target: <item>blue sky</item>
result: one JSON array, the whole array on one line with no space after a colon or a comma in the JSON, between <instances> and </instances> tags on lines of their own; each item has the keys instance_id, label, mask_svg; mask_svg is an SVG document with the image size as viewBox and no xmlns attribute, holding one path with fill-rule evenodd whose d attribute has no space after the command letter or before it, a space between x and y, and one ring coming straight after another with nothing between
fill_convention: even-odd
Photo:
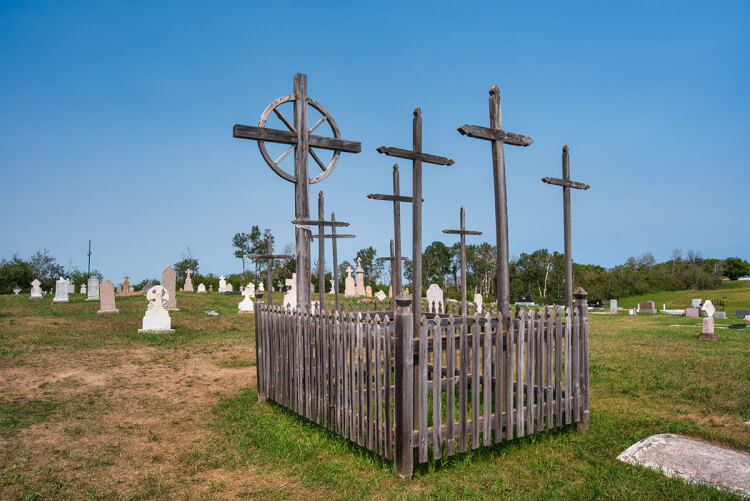
<instances>
[{"instance_id":1,"label":"blue sky","mask_svg":"<svg viewBox=\"0 0 750 501\"><path fill-rule=\"evenodd\" d=\"M253 142L232 138L233 123L255 124L269 102L291 92L294 72L308 73L308 93L332 113L346 139L362 141L362 154L343 154L334 174L310 189L313 215L319 189L326 193L326 209L349 223L359 238L341 243L339 258L351 260L357 249L371 245L385 255L392 232L391 204L365 199L366 193L390 191L392 160L374 151L380 145L410 148L412 108L423 108L424 151L454 158L455 166L424 166L424 243L455 240L440 231L458 226L459 205L466 205L468 227L485 232L482 238L495 243L490 144L458 135L455 128L465 123L488 125L487 91L493 82L500 86L505 129L533 137L530 148L506 147L511 255L545 248L562 250L562 190L541 183L541 176L561 176L561 145L570 145L572 178L592 185L590 191L573 193L573 248L575 261L611 266L648 251L665 261L674 248L699 250L705 257L750 256L747 144L750 136L750 3L746 2L504 2L339 2L1 2L0 6L0 167L2 176L0 256L28 255L45 246L63 263L85 268L88 239L93 239L92 266L117 283L127 273L136 280L157 276L190 245L205 272L225 274L241 270L231 246L231 236L255 224L274 231L279 249L293 241L293 186L275 175L265 164ZM402 192L411 191L410 164L402 161ZM404 249L410 248L410 212L403 214Z\"/></svg>"}]
</instances>

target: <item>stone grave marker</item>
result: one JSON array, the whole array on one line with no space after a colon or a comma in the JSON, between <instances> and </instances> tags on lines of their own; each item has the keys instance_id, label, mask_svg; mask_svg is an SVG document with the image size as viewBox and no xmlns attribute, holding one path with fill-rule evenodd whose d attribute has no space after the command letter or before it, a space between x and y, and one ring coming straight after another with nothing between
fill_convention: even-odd
<instances>
[{"instance_id":1,"label":"stone grave marker","mask_svg":"<svg viewBox=\"0 0 750 501\"><path fill-rule=\"evenodd\" d=\"M352 272L354 271L351 267L347 267L346 271L347 275L345 278L345 288L344 297L350 298L352 297L356 297L357 293L356 294L355 283L354 279L352 276Z\"/></svg>"},{"instance_id":2,"label":"stone grave marker","mask_svg":"<svg viewBox=\"0 0 750 501\"><path fill-rule=\"evenodd\" d=\"M227 285L225 277L223 275L219 277L218 293L222 293L226 291L226 289Z\"/></svg>"},{"instance_id":3,"label":"stone grave marker","mask_svg":"<svg viewBox=\"0 0 750 501\"><path fill-rule=\"evenodd\" d=\"M56 282L55 291L55 296L52 301L53 303L64 302L69 302L68 293L69 295L69 282L65 278L60 277Z\"/></svg>"},{"instance_id":4,"label":"stone grave marker","mask_svg":"<svg viewBox=\"0 0 750 501\"><path fill-rule=\"evenodd\" d=\"M14 287L12 290L14 294L14 295L18 295L22 290L22 289L18 287Z\"/></svg>"},{"instance_id":5,"label":"stone grave marker","mask_svg":"<svg viewBox=\"0 0 750 501\"><path fill-rule=\"evenodd\" d=\"M67 285L68 290L68 294L71 295L75 293L75 286L73 281L68 277L67 280L68 284Z\"/></svg>"},{"instance_id":6,"label":"stone grave marker","mask_svg":"<svg viewBox=\"0 0 750 501\"><path fill-rule=\"evenodd\" d=\"M618 311L618 301L615 299L611 299L610 302L610 312L615 313Z\"/></svg>"},{"instance_id":7,"label":"stone grave marker","mask_svg":"<svg viewBox=\"0 0 750 501\"><path fill-rule=\"evenodd\" d=\"M284 294L282 302L282 306L285 308L289 307L294 308L297 306L297 293L296 289L297 285L296 277L296 273L293 273L292 278L285 280L285 284L288 288L286 293Z\"/></svg>"},{"instance_id":8,"label":"stone grave marker","mask_svg":"<svg viewBox=\"0 0 750 501\"><path fill-rule=\"evenodd\" d=\"M135 290L133 286L131 286L128 288L128 292L131 293L135 292Z\"/></svg>"},{"instance_id":9,"label":"stone grave marker","mask_svg":"<svg viewBox=\"0 0 750 501\"><path fill-rule=\"evenodd\" d=\"M242 292L244 299L239 303L238 308L238 313L250 313L254 312L254 304L252 300L254 296L254 285L252 288L248 286Z\"/></svg>"},{"instance_id":10,"label":"stone grave marker","mask_svg":"<svg viewBox=\"0 0 750 501\"><path fill-rule=\"evenodd\" d=\"M707 300L708 301L704 302L702 308L701 306L701 311L705 312L707 317L713 317L713 316L716 311L716 310L712 302L713 301Z\"/></svg>"},{"instance_id":11,"label":"stone grave marker","mask_svg":"<svg viewBox=\"0 0 750 501\"><path fill-rule=\"evenodd\" d=\"M146 282L146 284L142 287L142 291L145 295L150 289L150 288L154 286L154 283L150 280Z\"/></svg>"},{"instance_id":12,"label":"stone grave marker","mask_svg":"<svg viewBox=\"0 0 750 501\"><path fill-rule=\"evenodd\" d=\"M43 297L43 293L40 287L41 283L38 279L34 279L31 283L30 299L40 299Z\"/></svg>"},{"instance_id":13,"label":"stone grave marker","mask_svg":"<svg viewBox=\"0 0 750 501\"><path fill-rule=\"evenodd\" d=\"M651 313L657 313L654 302L652 301L641 301L643 302L639 303L639 308L640 312Z\"/></svg>"},{"instance_id":14,"label":"stone grave marker","mask_svg":"<svg viewBox=\"0 0 750 501\"><path fill-rule=\"evenodd\" d=\"M330 279L329 281L330 285L329 294L335 294L335 283L333 279Z\"/></svg>"},{"instance_id":15,"label":"stone grave marker","mask_svg":"<svg viewBox=\"0 0 750 501\"><path fill-rule=\"evenodd\" d=\"M699 311L701 311L697 308L686 308L685 311L685 316L688 318L699 318L700 314Z\"/></svg>"},{"instance_id":16,"label":"stone grave marker","mask_svg":"<svg viewBox=\"0 0 750 501\"><path fill-rule=\"evenodd\" d=\"M97 313L101 314L106 313L117 313L120 311L116 308L115 299L115 292L113 283L108 280L103 280L99 286L99 292L100 308Z\"/></svg>"},{"instance_id":17,"label":"stone grave marker","mask_svg":"<svg viewBox=\"0 0 750 501\"><path fill-rule=\"evenodd\" d=\"M87 294L87 288L86 284L82 284L80 287L80 293L83 294Z\"/></svg>"},{"instance_id":18,"label":"stone grave marker","mask_svg":"<svg viewBox=\"0 0 750 501\"><path fill-rule=\"evenodd\" d=\"M183 289L186 292L192 292L194 291L192 282L191 278L192 270L188 269L187 271L186 269L186 278Z\"/></svg>"},{"instance_id":19,"label":"stone grave marker","mask_svg":"<svg viewBox=\"0 0 750 501\"><path fill-rule=\"evenodd\" d=\"M391 286L389 286L388 293L388 297L391 298L393 297L393 287Z\"/></svg>"},{"instance_id":20,"label":"stone grave marker","mask_svg":"<svg viewBox=\"0 0 750 501\"><path fill-rule=\"evenodd\" d=\"M692 299L691 302L691 307L694 308L700 308L702 303L702 299Z\"/></svg>"},{"instance_id":21,"label":"stone grave marker","mask_svg":"<svg viewBox=\"0 0 750 501\"><path fill-rule=\"evenodd\" d=\"M172 311L178 311L176 300L176 271L171 266L167 266L162 272L161 281L161 285L165 287L167 291L168 299L167 310Z\"/></svg>"},{"instance_id":22,"label":"stone grave marker","mask_svg":"<svg viewBox=\"0 0 750 501\"><path fill-rule=\"evenodd\" d=\"M130 290L130 286L129 279L130 277L126 275L124 278L124 282L122 284L122 291L125 292L129 292Z\"/></svg>"},{"instance_id":23,"label":"stone grave marker","mask_svg":"<svg viewBox=\"0 0 750 501\"><path fill-rule=\"evenodd\" d=\"M738 318L743 318L748 315L748 311L743 309L737 309L735 312L735 317Z\"/></svg>"},{"instance_id":24,"label":"stone grave marker","mask_svg":"<svg viewBox=\"0 0 750 501\"><path fill-rule=\"evenodd\" d=\"M225 292L234 292L233 286L231 283L227 283L225 287L224 293Z\"/></svg>"},{"instance_id":25,"label":"stone grave marker","mask_svg":"<svg viewBox=\"0 0 750 501\"><path fill-rule=\"evenodd\" d=\"M373 296L372 287L369 285L368 284L365 288L365 296L367 297L371 297Z\"/></svg>"},{"instance_id":26,"label":"stone grave marker","mask_svg":"<svg viewBox=\"0 0 750 501\"><path fill-rule=\"evenodd\" d=\"M484 312L483 296L479 293L478 293L474 295L474 299L475 311L478 314L483 314Z\"/></svg>"},{"instance_id":27,"label":"stone grave marker","mask_svg":"<svg viewBox=\"0 0 750 501\"><path fill-rule=\"evenodd\" d=\"M213 286L211 283L208 288L208 292L212 293L214 290L213 291Z\"/></svg>"},{"instance_id":28,"label":"stone grave marker","mask_svg":"<svg viewBox=\"0 0 750 501\"><path fill-rule=\"evenodd\" d=\"M201 294L205 294L206 292L206 288L204 284L202 283L200 283L197 288L197 289L196 293Z\"/></svg>"},{"instance_id":29,"label":"stone grave marker","mask_svg":"<svg viewBox=\"0 0 750 501\"><path fill-rule=\"evenodd\" d=\"M719 319L726 319L727 317L726 312L722 311L718 311L714 313L714 318Z\"/></svg>"},{"instance_id":30,"label":"stone grave marker","mask_svg":"<svg viewBox=\"0 0 750 501\"><path fill-rule=\"evenodd\" d=\"M428 289L426 294L427 302L427 312L443 312L444 304L444 298L442 289L436 284L431 284Z\"/></svg>"},{"instance_id":31,"label":"stone grave marker","mask_svg":"<svg viewBox=\"0 0 750 501\"><path fill-rule=\"evenodd\" d=\"M152 333L175 332L171 327L171 320L167 311L168 297L167 289L162 285L155 285L145 294L148 302L147 310L142 321L142 329L137 330L140 333Z\"/></svg>"},{"instance_id":32,"label":"stone grave marker","mask_svg":"<svg viewBox=\"0 0 750 501\"><path fill-rule=\"evenodd\" d=\"M381 302L385 300L387 296L386 295L382 290L379 290L379 291L375 293L375 297Z\"/></svg>"},{"instance_id":33,"label":"stone grave marker","mask_svg":"<svg viewBox=\"0 0 750 501\"><path fill-rule=\"evenodd\" d=\"M364 281L364 271L361 265L361 260L359 257L357 260L357 267L355 272L356 274L356 295L361 297L362 296L366 296L365 286Z\"/></svg>"},{"instance_id":34,"label":"stone grave marker","mask_svg":"<svg viewBox=\"0 0 750 501\"><path fill-rule=\"evenodd\" d=\"M88 293L85 301L99 301L99 278L93 275L88 278L87 285Z\"/></svg>"}]
</instances>

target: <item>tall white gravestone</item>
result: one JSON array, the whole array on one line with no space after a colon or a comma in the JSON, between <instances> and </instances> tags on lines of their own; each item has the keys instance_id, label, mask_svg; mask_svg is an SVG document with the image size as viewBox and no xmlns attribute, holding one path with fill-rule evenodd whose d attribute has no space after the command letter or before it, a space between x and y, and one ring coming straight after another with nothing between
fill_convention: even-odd
<instances>
[{"instance_id":1,"label":"tall white gravestone","mask_svg":"<svg viewBox=\"0 0 750 501\"><path fill-rule=\"evenodd\" d=\"M223 275L219 277L219 281L218 292L221 293L225 292L227 286L225 277Z\"/></svg>"},{"instance_id":2,"label":"tall white gravestone","mask_svg":"<svg viewBox=\"0 0 750 501\"><path fill-rule=\"evenodd\" d=\"M100 285L98 277L94 276L88 277L87 286L87 301L99 301L99 293Z\"/></svg>"},{"instance_id":3,"label":"tall white gravestone","mask_svg":"<svg viewBox=\"0 0 750 501\"><path fill-rule=\"evenodd\" d=\"M618 303L616 299L611 299L610 302L610 312L615 313L618 311Z\"/></svg>"},{"instance_id":4,"label":"tall white gravestone","mask_svg":"<svg viewBox=\"0 0 750 501\"><path fill-rule=\"evenodd\" d=\"M431 284L427 291L426 297L427 301L427 312L443 312L443 300L444 298L442 289L436 284Z\"/></svg>"},{"instance_id":5,"label":"tall white gravestone","mask_svg":"<svg viewBox=\"0 0 750 501\"><path fill-rule=\"evenodd\" d=\"M239 303L238 308L239 313L250 313L254 312L254 304L252 300L255 296L254 291L254 284L249 284L242 292L244 299Z\"/></svg>"},{"instance_id":6,"label":"tall white gravestone","mask_svg":"<svg viewBox=\"0 0 750 501\"><path fill-rule=\"evenodd\" d=\"M162 272L161 285L166 288L169 297L167 309L170 311L178 311L176 300L176 271L171 266L167 266Z\"/></svg>"},{"instance_id":7,"label":"tall white gravestone","mask_svg":"<svg viewBox=\"0 0 750 501\"><path fill-rule=\"evenodd\" d=\"M474 297L475 312L478 314L483 314L484 312L483 296L479 293L477 293Z\"/></svg>"},{"instance_id":8,"label":"tall white gravestone","mask_svg":"<svg viewBox=\"0 0 750 501\"><path fill-rule=\"evenodd\" d=\"M69 282L65 278L60 277L56 282L55 291L55 296L53 299L53 303L64 302L69 302L68 295L69 286Z\"/></svg>"},{"instance_id":9,"label":"tall white gravestone","mask_svg":"<svg viewBox=\"0 0 750 501\"><path fill-rule=\"evenodd\" d=\"M296 277L296 276L294 272L291 279L286 279L285 284L288 288L288 289L283 298L282 305L284 308L288 307L295 308L297 305Z\"/></svg>"},{"instance_id":10,"label":"tall white gravestone","mask_svg":"<svg viewBox=\"0 0 750 501\"><path fill-rule=\"evenodd\" d=\"M361 297L366 295L366 291L364 281L364 271L361 265L361 259L357 257L356 280L356 294Z\"/></svg>"},{"instance_id":11,"label":"tall white gravestone","mask_svg":"<svg viewBox=\"0 0 750 501\"><path fill-rule=\"evenodd\" d=\"M83 294L87 294L87 288L86 284L82 284L80 287L80 293Z\"/></svg>"},{"instance_id":12,"label":"tall white gravestone","mask_svg":"<svg viewBox=\"0 0 750 501\"><path fill-rule=\"evenodd\" d=\"M202 283L201 282L198 286L196 293L199 294L205 294L206 292L206 288L204 284Z\"/></svg>"},{"instance_id":13,"label":"tall white gravestone","mask_svg":"<svg viewBox=\"0 0 750 501\"><path fill-rule=\"evenodd\" d=\"M43 293L40 287L41 283L38 279L34 279L34 280L31 284L30 299L40 299L43 297Z\"/></svg>"},{"instance_id":14,"label":"tall white gravestone","mask_svg":"<svg viewBox=\"0 0 750 501\"><path fill-rule=\"evenodd\" d=\"M171 320L167 308L169 295L166 288L162 285L153 286L146 294L148 302L148 306L142 322L142 329L139 329L138 333L152 333L175 332L171 327Z\"/></svg>"},{"instance_id":15,"label":"tall white gravestone","mask_svg":"<svg viewBox=\"0 0 750 501\"><path fill-rule=\"evenodd\" d=\"M352 272L354 271L351 267L347 267L346 271L347 275L345 279L345 288L344 297L347 298L356 297L356 292L354 279L352 276Z\"/></svg>"},{"instance_id":16,"label":"tall white gravestone","mask_svg":"<svg viewBox=\"0 0 750 501\"><path fill-rule=\"evenodd\" d=\"M72 279L71 278L67 278L68 286L68 294L71 295L75 293L75 285Z\"/></svg>"}]
</instances>

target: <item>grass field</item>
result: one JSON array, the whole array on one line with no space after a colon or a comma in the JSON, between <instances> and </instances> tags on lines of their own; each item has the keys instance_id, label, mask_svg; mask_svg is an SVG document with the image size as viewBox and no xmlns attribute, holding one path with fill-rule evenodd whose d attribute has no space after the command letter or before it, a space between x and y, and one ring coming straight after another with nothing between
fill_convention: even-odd
<instances>
[{"instance_id":1,"label":"grass field","mask_svg":"<svg viewBox=\"0 0 750 501\"><path fill-rule=\"evenodd\" d=\"M476 499L499 498L734 499L730 494L665 478L658 473L618 462L615 457L633 443L655 433L678 433L750 453L750 396L750 331L718 330L718 342L698 341L701 319L655 315L591 315L591 424L586 434L571 427L520 439L420 467L411 482L400 481L392 474L392 465L272 403L258 403L255 388L255 353L252 315L237 315L238 296L178 294L179 312L171 313L175 334L151 335L137 333L145 307L144 296L118 297L119 315L97 315L98 302L86 302L79 294L68 304L51 304L49 298L32 302L24 296L0 296L0 499L112 499L296 499L405 498ZM727 309L750 305L750 287L712 291L691 291L642 298L684 307L693 296L709 299L726 295ZM207 316L204 310L217 310L219 316Z\"/></svg>"}]
</instances>

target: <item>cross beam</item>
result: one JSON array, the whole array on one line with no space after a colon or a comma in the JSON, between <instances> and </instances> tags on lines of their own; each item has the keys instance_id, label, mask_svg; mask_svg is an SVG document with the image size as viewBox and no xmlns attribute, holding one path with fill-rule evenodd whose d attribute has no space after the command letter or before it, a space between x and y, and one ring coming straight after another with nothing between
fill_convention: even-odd
<instances>
[{"instance_id":1,"label":"cross beam","mask_svg":"<svg viewBox=\"0 0 750 501\"><path fill-rule=\"evenodd\" d=\"M572 254L571 216L570 188L586 190L591 187L587 184L570 180L569 153L568 145L564 145L562 152L562 163L563 179L545 177L541 180L547 184L563 186L564 231L564 267L565 303L567 308L572 308L573 302L573 287Z\"/></svg>"},{"instance_id":2,"label":"cross beam","mask_svg":"<svg viewBox=\"0 0 750 501\"><path fill-rule=\"evenodd\" d=\"M461 315L465 316L467 312L466 290L467 286L466 267L466 235L482 235L481 231L466 230L465 219L465 210L464 206L460 206L460 229L444 229L442 233L451 234L456 234L460 235L460 275L461 283L460 287L461 297Z\"/></svg>"},{"instance_id":3,"label":"cross beam","mask_svg":"<svg viewBox=\"0 0 750 501\"><path fill-rule=\"evenodd\" d=\"M247 256L252 259L263 259L267 260L267 272L268 294L268 307L272 306L273 301L272 272L272 268L273 260L278 259L288 259L292 257L291 255L279 254L273 254L272 252L273 248L272 239L269 235L267 246L267 254L255 254Z\"/></svg>"},{"instance_id":4,"label":"cross beam","mask_svg":"<svg viewBox=\"0 0 750 501\"><path fill-rule=\"evenodd\" d=\"M236 124L233 128L233 137L236 138L248 139L294 145L298 145L298 138L296 132L272 129L261 127L251 126ZM361 153L361 143L344 139L327 137L315 135L309 135L308 142L308 146L329 150L337 150L352 153Z\"/></svg>"},{"instance_id":5,"label":"cross beam","mask_svg":"<svg viewBox=\"0 0 750 501\"><path fill-rule=\"evenodd\" d=\"M393 201L394 231L394 249L391 255L400 258L401 254L401 226L400 203L411 203L414 198L400 195L400 186L399 167L396 162L393 167L393 194L369 194L367 197L374 200ZM395 259L392 263L392 285L394 298L400 295L402 288L402 276L401 259Z\"/></svg>"},{"instance_id":6,"label":"cross beam","mask_svg":"<svg viewBox=\"0 0 750 501\"><path fill-rule=\"evenodd\" d=\"M491 141L493 166L497 251L497 288L498 306L504 317L508 317L510 310L508 226L506 181L504 147L505 143L520 146L528 146L534 142L530 137L508 132L502 129L501 101L498 86L494 83L490 89L489 105L490 119L490 128L465 124L458 128L458 132L469 137Z\"/></svg>"}]
</instances>

